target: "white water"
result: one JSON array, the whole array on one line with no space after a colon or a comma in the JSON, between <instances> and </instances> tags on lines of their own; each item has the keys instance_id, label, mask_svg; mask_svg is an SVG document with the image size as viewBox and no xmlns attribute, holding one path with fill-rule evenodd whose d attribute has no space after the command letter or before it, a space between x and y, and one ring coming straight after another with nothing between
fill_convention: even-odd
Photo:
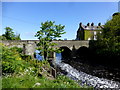
<instances>
[{"instance_id":1,"label":"white water","mask_svg":"<svg viewBox=\"0 0 120 90\"><path fill-rule=\"evenodd\" d=\"M67 76L73 79L73 80L80 81L81 81L80 85L85 85L85 84L89 86L92 86L96 88L120 88L120 83L118 82L117 82L110 80L102 78L98 78L98 77L87 74L83 72L79 72L68 64L61 62L56 62L56 66L62 70L68 73L67 74L66 76Z\"/></svg>"}]
</instances>

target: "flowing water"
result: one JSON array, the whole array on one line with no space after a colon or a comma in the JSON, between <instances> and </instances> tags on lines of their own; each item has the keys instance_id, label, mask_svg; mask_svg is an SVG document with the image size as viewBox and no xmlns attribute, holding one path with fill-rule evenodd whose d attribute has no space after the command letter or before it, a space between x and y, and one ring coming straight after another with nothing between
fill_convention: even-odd
<instances>
[{"instance_id":1,"label":"flowing water","mask_svg":"<svg viewBox=\"0 0 120 90\"><path fill-rule=\"evenodd\" d=\"M93 86L95 88L120 88L120 83L118 82L117 82L110 80L102 78L99 78L95 76L90 75L80 71L80 72L76 70L76 69L72 67L68 64L61 62L56 62L57 69L58 68L59 68L66 73L66 76L70 77L72 79L78 81L76 82L80 81L80 83L78 84L83 85Z\"/></svg>"},{"instance_id":2,"label":"flowing water","mask_svg":"<svg viewBox=\"0 0 120 90\"><path fill-rule=\"evenodd\" d=\"M99 78L95 76L91 75L81 71L79 71L74 68L70 65L61 61L61 52L60 54L56 53L56 61L52 63L55 63L57 68L59 68L62 72L63 73L68 77L69 77L74 80L78 82L80 85L84 85L91 86L95 88L120 88L120 83L115 81L110 80L102 78ZM35 57L39 60L42 60L42 56L41 56L37 54L36 53L37 56Z\"/></svg>"}]
</instances>

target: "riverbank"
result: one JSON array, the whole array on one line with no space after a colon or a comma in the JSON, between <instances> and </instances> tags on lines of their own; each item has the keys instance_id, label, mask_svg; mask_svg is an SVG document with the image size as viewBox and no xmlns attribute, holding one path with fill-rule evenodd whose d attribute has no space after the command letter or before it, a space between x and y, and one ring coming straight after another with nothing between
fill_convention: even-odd
<instances>
[{"instance_id":1,"label":"riverbank","mask_svg":"<svg viewBox=\"0 0 120 90\"><path fill-rule=\"evenodd\" d=\"M40 61L36 59L32 59L31 56L27 55L23 55L20 48L15 47L9 48L1 44L0 43L0 48L2 48L2 53L0 53L2 60L2 82L1 81L0 84L2 83L2 90L3 89L9 89L27 88L25 89L30 88L83 88L74 81L64 75L59 75L55 78L49 73L50 71L50 65L47 60Z\"/></svg>"}]
</instances>

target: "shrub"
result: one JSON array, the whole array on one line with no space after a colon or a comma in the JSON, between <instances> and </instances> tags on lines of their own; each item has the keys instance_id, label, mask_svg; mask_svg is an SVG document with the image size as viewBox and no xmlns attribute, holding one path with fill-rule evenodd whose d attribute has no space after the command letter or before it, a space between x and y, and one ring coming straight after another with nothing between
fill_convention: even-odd
<instances>
[{"instance_id":1,"label":"shrub","mask_svg":"<svg viewBox=\"0 0 120 90\"><path fill-rule=\"evenodd\" d=\"M0 53L2 57L2 72L5 73L12 73L16 72L16 73L23 70L25 67L26 62L24 62L20 56L19 52L16 52L18 51L14 48L10 48L3 46L5 45L0 45L1 49L2 47L2 52Z\"/></svg>"},{"instance_id":2,"label":"shrub","mask_svg":"<svg viewBox=\"0 0 120 90\"><path fill-rule=\"evenodd\" d=\"M22 48L14 47L13 47L9 49L14 50L15 50L21 54L22 54L23 50Z\"/></svg>"}]
</instances>

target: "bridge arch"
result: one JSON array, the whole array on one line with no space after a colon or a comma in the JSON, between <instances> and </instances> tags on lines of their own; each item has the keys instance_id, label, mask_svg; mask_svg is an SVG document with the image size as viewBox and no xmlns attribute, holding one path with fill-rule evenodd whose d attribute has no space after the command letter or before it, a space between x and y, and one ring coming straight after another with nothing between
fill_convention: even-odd
<instances>
[{"instance_id":1,"label":"bridge arch","mask_svg":"<svg viewBox=\"0 0 120 90\"><path fill-rule=\"evenodd\" d=\"M64 50L61 52L61 59L63 60L67 60L71 59L71 57L72 51L68 48L70 47L65 46L61 46L60 49Z\"/></svg>"},{"instance_id":2,"label":"bridge arch","mask_svg":"<svg viewBox=\"0 0 120 90\"><path fill-rule=\"evenodd\" d=\"M77 58L83 59L84 58L85 59L89 57L90 53L90 52L89 48L85 46L80 46L82 47L78 47L80 48L76 50Z\"/></svg>"}]
</instances>

